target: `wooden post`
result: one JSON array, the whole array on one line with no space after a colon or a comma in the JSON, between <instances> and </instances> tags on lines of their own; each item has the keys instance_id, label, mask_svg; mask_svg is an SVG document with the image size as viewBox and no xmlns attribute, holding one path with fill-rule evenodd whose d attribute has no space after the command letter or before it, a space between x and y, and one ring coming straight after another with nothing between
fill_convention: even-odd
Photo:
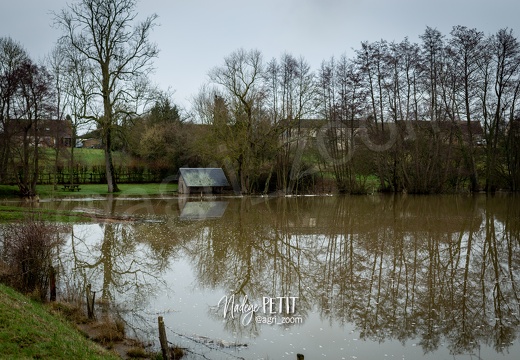
<instances>
[{"instance_id":1,"label":"wooden post","mask_svg":"<svg viewBox=\"0 0 520 360\"><path fill-rule=\"evenodd\" d=\"M304 360L304 355L302 354L297 354L297 360Z\"/></svg>"},{"instance_id":2,"label":"wooden post","mask_svg":"<svg viewBox=\"0 0 520 360\"><path fill-rule=\"evenodd\" d=\"M88 284L86 288L87 311L87 313L88 319L92 319L95 317L94 314L95 294L97 293L91 291L91 284ZM91 294L91 292L92 293L92 297Z\"/></svg>"},{"instance_id":3,"label":"wooden post","mask_svg":"<svg viewBox=\"0 0 520 360\"><path fill-rule=\"evenodd\" d=\"M54 268L54 267L51 266L50 271L50 301L56 301L56 272Z\"/></svg>"},{"instance_id":4,"label":"wooden post","mask_svg":"<svg viewBox=\"0 0 520 360\"><path fill-rule=\"evenodd\" d=\"M164 322L162 316L159 316L158 319L159 332L159 336L162 353L163 359L166 360L170 360L168 344L166 335Z\"/></svg>"}]
</instances>

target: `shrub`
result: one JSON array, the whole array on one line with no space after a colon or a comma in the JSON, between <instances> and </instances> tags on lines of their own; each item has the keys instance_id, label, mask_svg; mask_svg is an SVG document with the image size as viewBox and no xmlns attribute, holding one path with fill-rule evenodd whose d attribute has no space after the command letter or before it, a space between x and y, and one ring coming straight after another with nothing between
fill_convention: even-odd
<instances>
[{"instance_id":1,"label":"shrub","mask_svg":"<svg viewBox=\"0 0 520 360\"><path fill-rule=\"evenodd\" d=\"M47 295L50 281L50 277L52 269L53 259L59 246L63 243L60 233L58 225L46 223L32 218L21 223L7 225L4 230L3 235L0 260L3 271L2 280L19 291L40 299L44 301Z\"/></svg>"}]
</instances>

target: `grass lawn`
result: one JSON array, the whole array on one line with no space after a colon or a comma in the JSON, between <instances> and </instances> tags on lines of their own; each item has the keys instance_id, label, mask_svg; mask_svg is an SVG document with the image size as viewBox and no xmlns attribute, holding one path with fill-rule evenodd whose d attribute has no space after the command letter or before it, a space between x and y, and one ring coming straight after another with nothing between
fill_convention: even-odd
<instances>
[{"instance_id":1,"label":"grass lawn","mask_svg":"<svg viewBox=\"0 0 520 360\"><path fill-rule=\"evenodd\" d=\"M98 149L78 148L74 148L74 157L76 162L87 164L90 166L99 165L103 166L105 161L104 153L104 149ZM112 155L115 157L115 154Z\"/></svg>"},{"instance_id":2,"label":"grass lawn","mask_svg":"<svg viewBox=\"0 0 520 360\"><path fill-rule=\"evenodd\" d=\"M74 148L74 155L75 163L83 164L89 167L96 166L104 166L105 162L104 149L78 148ZM52 169L54 165L55 149L45 148L41 156L40 165ZM132 157L129 155L115 150L112 155L115 164L127 164L131 161ZM68 165L68 162L70 158L70 150L62 150L60 157L63 162Z\"/></svg>"},{"instance_id":3,"label":"grass lawn","mask_svg":"<svg viewBox=\"0 0 520 360\"><path fill-rule=\"evenodd\" d=\"M0 283L0 357L7 359L112 359L119 359L119 357L87 339L65 320L59 316L51 314L44 305L33 301Z\"/></svg>"},{"instance_id":4,"label":"grass lawn","mask_svg":"<svg viewBox=\"0 0 520 360\"><path fill-rule=\"evenodd\" d=\"M58 185L56 191L52 185L37 185L37 192L40 198L71 196L79 196L108 195L108 189L106 184L79 184L80 191L74 191L64 190L62 185ZM131 195L141 195L145 196L150 195L166 195L176 193L177 189L177 183L143 183L141 184L118 184L119 189L122 191L116 194L120 196ZM5 198L14 198L18 197L18 190L17 186L4 185L0 185L0 199Z\"/></svg>"}]
</instances>

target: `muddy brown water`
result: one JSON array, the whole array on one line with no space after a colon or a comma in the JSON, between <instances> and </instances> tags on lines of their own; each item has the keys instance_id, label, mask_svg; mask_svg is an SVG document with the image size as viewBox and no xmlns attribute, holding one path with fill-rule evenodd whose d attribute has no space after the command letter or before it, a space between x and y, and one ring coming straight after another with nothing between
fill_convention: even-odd
<instances>
[{"instance_id":1,"label":"muddy brown water","mask_svg":"<svg viewBox=\"0 0 520 360\"><path fill-rule=\"evenodd\" d=\"M175 197L142 198L120 197L41 201L39 207L73 210L96 215L97 222L70 224L66 231L67 242L59 254L61 295L71 294L90 282L103 306L123 316L128 329L158 346L157 317L164 316L169 341L189 350L188 359L295 359L299 352L307 359L327 358L332 359L518 359L520 318L520 197L504 194L495 196L400 196L246 197L183 198Z\"/></svg>"}]
</instances>

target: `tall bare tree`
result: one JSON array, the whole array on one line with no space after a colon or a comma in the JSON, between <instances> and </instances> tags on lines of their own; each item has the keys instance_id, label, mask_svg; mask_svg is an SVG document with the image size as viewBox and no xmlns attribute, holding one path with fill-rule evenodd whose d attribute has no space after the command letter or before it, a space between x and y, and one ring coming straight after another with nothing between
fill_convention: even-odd
<instances>
[{"instance_id":1,"label":"tall bare tree","mask_svg":"<svg viewBox=\"0 0 520 360\"><path fill-rule=\"evenodd\" d=\"M103 135L105 155L106 176L109 193L119 191L116 182L112 157L112 140L114 129L118 121L134 113L136 108L135 103L139 97L135 85L141 81L151 69L153 58L158 55L158 47L150 41L149 36L155 24L158 15L153 14L141 22L137 22L136 0L79 0L55 15L56 24L64 31L62 41L76 50L81 56L83 61L90 64L91 74L96 84L94 94L100 105L100 113L91 112L89 117L96 121Z\"/></svg>"},{"instance_id":2,"label":"tall bare tree","mask_svg":"<svg viewBox=\"0 0 520 360\"><path fill-rule=\"evenodd\" d=\"M463 26L455 26L451 32L450 47L454 57L453 61L456 72L460 75L460 87L462 88L460 100L463 104L461 113L465 115L465 119L468 125L468 134L467 151L464 146L464 152L465 160L470 171L470 175L471 191L478 191L478 176L475 155L475 146L472 122L475 116L476 98L477 83L479 83L478 74L478 60L483 50L483 33L476 30L467 28Z\"/></svg>"},{"instance_id":3,"label":"tall bare tree","mask_svg":"<svg viewBox=\"0 0 520 360\"><path fill-rule=\"evenodd\" d=\"M233 130L237 140L232 146L234 150L233 161L236 161L238 175L242 194L251 192L254 155L257 149L257 144L255 139L260 121L259 112L261 100L263 96L262 83L263 65L261 53L257 50L249 50L239 49L225 58L223 65L214 68L209 75L211 81L216 84L222 86L229 99L233 112L228 124Z\"/></svg>"},{"instance_id":4,"label":"tall bare tree","mask_svg":"<svg viewBox=\"0 0 520 360\"><path fill-rule=\"evenodd\" d=\"M268 63L265 75L265 86L267 94L268 111L274 131L280 139L280 144L276 151L278 156L276 167L277 189L285 192L292 193L301 177L304 166L301 160L301 154L305 147L307 134L302 128L302 119L312 115L313 110L311 105L314 98L314 74L310 71L310 67L303 57L297 58L289 54L283 54L280 60L273 59Z\"/></svg>"},{"instance_id":5,"label":"tall bare tree","mask_svg":"<svg viewBox=\"0 0 520 360\"><path fill-rule=\"evenodd\" d=\"M491 39L490 48L492 56L492 61L494 72L493 86L494 92L494 97L488 105L490 113L489 121L486 121L485 126L487 133L486 164L486 190L493 192L498 188L502 170L500 159L500 142L504 140L507 111L514 107L517 97L518 89L518 85L520 81L520 43L514 36L512 30L508 29L500 29Z\"/></svg>"}]
</instances>

